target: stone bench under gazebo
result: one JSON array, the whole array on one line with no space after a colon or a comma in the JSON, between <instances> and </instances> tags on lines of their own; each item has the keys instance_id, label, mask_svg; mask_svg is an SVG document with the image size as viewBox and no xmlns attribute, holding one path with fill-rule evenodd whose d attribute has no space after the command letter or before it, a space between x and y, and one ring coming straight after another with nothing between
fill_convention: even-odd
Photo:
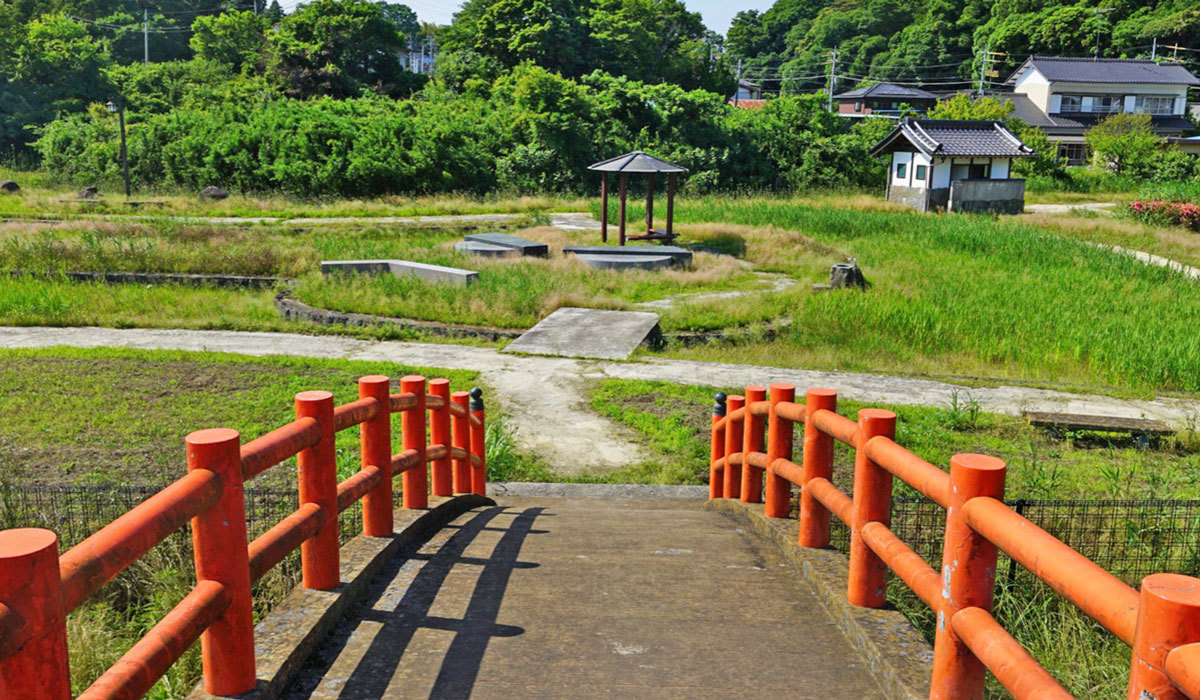
<instances>
[{"instance_id":1,"label":"stone bench under gazebo","mask_svg":"<svg viewBox=\"0 0 1200 700\"><path fill-rule=\"evenodd\" d=\"M602 242L607 243L608 214L608 173L619 173L619 205L618 230L619 246L625 246L627 241L640 240L670 242L678 235L673 232L673 213L677 174L687 172L686 168L658 158L641 151L636 151L590 165L587 169L601 173L601 220ZM645 233L626 235L626 222L627 180L630 173L647 175L646 226ZM665 229L654 229L653 224L653 200L656 174L667 173L668 185L667 217Z\"/></svg>"}]
</instances>

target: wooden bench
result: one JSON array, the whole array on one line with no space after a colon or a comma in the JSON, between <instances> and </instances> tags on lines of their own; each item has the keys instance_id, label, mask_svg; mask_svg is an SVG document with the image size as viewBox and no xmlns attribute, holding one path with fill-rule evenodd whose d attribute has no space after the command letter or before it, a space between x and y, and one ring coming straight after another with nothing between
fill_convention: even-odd
<instances>
[{"instance_id":1,"label":"wooden bench","mask_svg":"<svg viewBox=\"0 0 1200 700\"><path fill-rule=\"evenodd\" d=\"M1151 437L1173 435L1176 431L1162 421L1149 419L1079 414L1043 412L1023 412L1031 426L1048 428L1052 434L1060 435L1067 431L1091 431L1129 434L1137 439L1139 445L1144 446L1148 444Z\"/></svg>"}]
</instances>

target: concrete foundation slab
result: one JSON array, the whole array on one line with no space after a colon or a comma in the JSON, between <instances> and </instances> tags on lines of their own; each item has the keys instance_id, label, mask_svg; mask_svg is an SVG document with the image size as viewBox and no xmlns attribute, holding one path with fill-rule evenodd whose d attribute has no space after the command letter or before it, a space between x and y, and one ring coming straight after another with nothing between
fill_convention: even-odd
<instances>
[{"instance_id":1,"label":"concrete foundation slab","mask_svg":"<svg viewBox=\"0 0 1200 700\"><path fill-rule=\"evenodd\" d=\"M321 261L321 272L326 275L344 272L363 274L391 274L398 277L405 276L413 276L429 281L465 285L474 283L478 277L478 272L463 269L403 260L389 259L385 260L355 260Z\"/></svg>"},{"instance_id":2,"label":"concrete foundation slab","mask_svg":"<svg viewBox=\"0 0 1200 700\"><path fill-rule=\"evenodd\" d=\"M564 253L592 255L657 256L671 256L679 266L689 266L692 261L692 251L677 246L659 245L638 245L616 246L601 245L599 246L568 246L563 248Z\"/></svg>"},{"instance_id":3,"label":"concrete foundation slab","mask_svg":"<svg viewBox=\"0 0 1200 700\"><path fill-rule=\"evenodd\" d=\"M657 314L642 312L611 311L570 307L564 307L555 311L506 347L504 352L517 352L530 354L607 359L626 359L640 344L656 341L660 334Z\"/></svg>"},{"instance_id":4,"label":"concrete foundation slab","mask_svg":"<svg viewBox=\"0 0 1200 700\"><path fill-rule=\"evenodd\" d=\"M518 251L521 256L547 257L548 253L548 246L543 243L527 240L519 237L497 232L471 234L464 236L465 240L503 247Z\"/></svg>"},{"instance_id":5,"label":"concrete foundation slab","mask_svg":"<svg viewBox=\"0 0 1200 700\"><path fill-rule=\"evenodd\" d=\"M676 263L675 258L670 256L640 255L577 254L574 256L589 266L596 269L628 270L632 269L643 270L650 270L670 267Z\"/></svg>"},{"instance_id":6,"label":"concrete foundation slab","mask_svg":"<svg viewBox=\"0 0 1200 700\"><path fill-rule=\"evenodd\" d=\"M467 254L477 255L483 257L515 257L519 255L519 251L507 247L469 240L465 240L456 243L454 248L458 251Z\"/></svg>"}]
</instances>

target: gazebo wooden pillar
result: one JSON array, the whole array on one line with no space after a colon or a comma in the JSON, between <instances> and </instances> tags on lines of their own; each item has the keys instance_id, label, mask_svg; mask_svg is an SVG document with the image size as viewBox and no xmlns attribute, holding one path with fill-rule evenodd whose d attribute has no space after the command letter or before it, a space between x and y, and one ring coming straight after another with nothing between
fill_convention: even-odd
<instances>
[{"instance_id":1,"label":"gazebo wooden pillar","mask_svg":"<svg viewBox=\"0 0 1200 700\"><path fill-rule=\"evenodd\" d=\"M629 240L671 241L678 235L673 231L674 201L676 190L676 177L679 173L686 172L686 168L660 159L640 151L634 152L594 164L588 168L601 173L601 224L602 242L607 243L609 185L608 172L620 173L619 192L618 241L622 247ZM645 233L627 236L627 201L629 173L647 174L646 225ZM668 181L668 194L666 228L662 230L654 229L653 204L656 173L666 173Z\"/></svg>"}]
</instances>

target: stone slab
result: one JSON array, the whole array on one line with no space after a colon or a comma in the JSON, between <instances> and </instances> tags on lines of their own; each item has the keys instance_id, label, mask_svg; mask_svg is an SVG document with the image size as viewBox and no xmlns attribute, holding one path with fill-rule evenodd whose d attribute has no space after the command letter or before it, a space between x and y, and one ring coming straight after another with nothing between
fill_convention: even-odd
<instances>
[{"instance_id":1,"label":"stone slab","mask_svg":"<svg viewBox=\"0 0 1200 700\"><path fill-rule=\"evenodd\" d=\"M504 352L517 352L538 355L548 355L605 359L627 359L632 352L643 343L654 342L661 335L658 326L659 316L653 313L599 310L562 306L506 347Z\"/></svg>"},{"instance_id":2,"label":"stone slab","mask_svg":"<svg viewBox=\"0 0 1200 700\"><path fill-rule=\"evenodd\" d=\"M641 270L650 270L670 267L676 263L676 259L670 256L642 255L576 254L575 257L589 266L596 269L628 270L632 269Z\"/></svg>"},{"instance_id":3,"label":"stone slab","mask_svg":"<svg viewBox=\"0 0 1200 700\"><path fill-rule=\"evenodd\" d=\"M519 255L519 251L512 248L469 240L456 242L455 248L458 252L485 257L511 257Z\"/></svg>"},{"instance_id":4,"label":"stone slab","mask_svg":"<svg viewBox=\"0 0 1200 700\"><path fill-rule=\"evenodd\" d=\"M625 255L640 256L644 255L663 256L671 256L679 265L690 265L692 261L692 251L677 246L661 245L638 245L616 246L601 245L599 246L568 246L563 248L563 253L598 255Z\"/></svg>"},{"instance_id":5,"label":"stone slab","mask_svg":"<svg viewBox=\"0 0 1200 700\"><path fill-rule=\"evenodd\" d=\"M429 281L465 285L471 284L477 281L478 273L470 270L402 260L389 259L385 260L349 260L321 261L321 272L326 275L341 272L350 272L360 274L391 274L398 277L413 276Z\"/></svg>"},{"instance_id":6,"label":"stone slab","mask_svg":"<svg viewBox=\"0 0 1200 700\"><path fill-rule=\"evenodd\" d=\"M523 256L547 257L548 253L548 246L544 243L537 242L498 232L491 232L478 234L469 234L463 237L467 241L473 241L512 249L517 251Z\"/></svg>"}]
</instances>

